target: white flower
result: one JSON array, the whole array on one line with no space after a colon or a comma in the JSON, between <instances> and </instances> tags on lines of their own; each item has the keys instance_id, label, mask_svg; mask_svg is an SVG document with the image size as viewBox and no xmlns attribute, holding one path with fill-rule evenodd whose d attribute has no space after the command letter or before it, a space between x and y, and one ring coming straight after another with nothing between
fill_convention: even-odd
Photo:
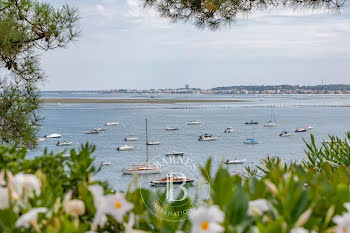
<instances>
[{"instance_id":1,"label":"white flower","mask_svg":"<svg viewBox=\"0 0 350 233\"><path fill-rule=\"evenodd\" d=\"M193 209L189 212L189 216L191 221L192 227L191 232L194 233L216 233L223 232L224 228L219 224L223 222L224 222L224 213L220 210L218 206L212 206L210 207L199 207L195 209Z\"/></svg>"},{"instance_id":2,"label":"white flower","mask_svg":"<svg viewBox=\"0 0 350 233\"><path fill-rule=\"evenodd\" d=\"M103 206L104 208L104 212L109 215L110 215L115 218L117 222L122 223L124 215L128 212L133 208L133 204L127 201L126 202L125 196L123 193L117 192L118 193L108 195L106 196L105 203Z\"/></svg>"},{"instance_id":3,"label":"white flower","mask_svg":"<svg viewBox=\"0 0 350 233\"><path fill-rule=\"evenodd\" d=\"M118 192L114 194L111 194L104 196L102 187L98 185L93 185L88 187L89 191L93 194L94 198L94 204L96 209L96 213L93 222L93 226L103 226L107 220L106 215L110 215L116 219L119 223L123 223L123 216L133 208L133 204L126 201L124 194Z\"/></svg>"},{"instance_id":4,"label":"white flower","mask_svg":"<svg viewBox=\"0 0 350 233\"><path fill-rule=\"evenodd\" d=\"M5 209L9 207L9 193L8 188L4 187L0 187L0 209Z\"/></svg>"},{"instance_id":5,"label":"white flower","mask_svg":"<svg viewBox=\"0 0 350 233\"><path fill-rule=\"evenodd\" d=\"M350 232L350 201L349 203L345 203L344 205L348 212L345 213L341 216L335 216L333 219L333 221L337 224L337 228L336 233L343 233Z\"/></svg>"},{"instance_id":6,"label":"white flower","mask_svg":"<svg viewBox=\"0 0 350 233\"><path fill-rule=\"evenodd\" d=\"M85 212L85 206L83 201L77 199L71 200L73 191L71 189L65 196L63 203L63 207L65 212L73 216L73 217L77 217L84 214Z\"/></svg>"},{"instance_id":7,"label":"white flower","mask_svg":"<svg viewBox=\"0 0 350 233\"><path fill-rule=\"evenodd\" d=\"M265 199L258 199L249 202L248 210L248 214L251 215L261 215L262 213L270 210L269 202Z\"/></svg>"},{"instance_id":8,"label":"white flower","mask_svg":"<svg viewBox=\"0 0 350 233\"><path fill-rule=\"evenodd\" d=\"M47 208L41 207L39 208L34 208L29 211L18 218L16 222L16 227L20 227L29 228L32 223L33 225L33 222L37 222L38 214L41 213L45 213L49 210Z\"/></svg>"},{"instance_id":9,"label":"white flower","mask_svg":"<svg viewBox=\"0 0 350 233\"><path fill-rule=\"evenodd\" d=\"M291 230L290 233L317 233L314 231L309 232L309 231L303 228L295 228Z\"/></svg>"},{"instance_id":10,"label":"white flower","mask_svg":"<svg viewBox=\"0 0 350 233\"><path fill-rule=\"evenodd\" d=\"M19 173L12 177L12 173L9 177L9 184L16 193L20 196L24 194L28 195L29 194L33 192L38 196L39 194L40 196L41 188L41 183L39 179L34 175L32 174L27 174Z\"/></svg>"}]
</instances>

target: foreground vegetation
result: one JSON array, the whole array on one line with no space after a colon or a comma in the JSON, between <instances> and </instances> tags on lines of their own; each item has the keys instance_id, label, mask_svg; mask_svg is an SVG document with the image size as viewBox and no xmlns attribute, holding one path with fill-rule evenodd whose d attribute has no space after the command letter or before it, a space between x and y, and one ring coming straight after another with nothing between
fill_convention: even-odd
<instances>
[{"instance_id":1,"label":"foreground vegetation","mask_svg":"<svg viewBox=\"0 0 350 233\"><path fill-rule=\"evenodd\" d=\"M155 202L171 211L178 211L177 207L168 205L162 190L154 191L146 189L141 189L132 183L127 193L113 192L109 184L92 178L100 169L92 164L94 160L91 156L94 150L93 146L87 144L82 146L78 152L71 150L70 157L45 152L40 156L31 160L26 158L26 150L0 146L0 232L45 232L49 233L60 232L74 233L87 232L203 232L259 232L263 233L280 232L350 232L350 191L350 133L344 139L330 137L330 141L318 147L312 136L310 144L306 145L306 157L302 163L285 163L279 158L266 158L256 170L247 168L246 175L250 178L243 178L237 175L233 176L224 166L219 167L214 176L206 175L211 173L211 159L202 169L203 179L210 183L210 199L201 200L201 207L187 202L186 208L194 207L188 215L171 216L171 222L155 216L144 205ZM161 201L157 197L164 197Z\"/></svg>"}]
</instances>

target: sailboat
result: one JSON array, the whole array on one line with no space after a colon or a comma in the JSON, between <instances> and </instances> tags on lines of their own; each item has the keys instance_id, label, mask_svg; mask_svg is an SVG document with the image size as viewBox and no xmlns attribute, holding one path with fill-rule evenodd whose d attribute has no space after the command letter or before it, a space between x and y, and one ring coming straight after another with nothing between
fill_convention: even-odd
<instances>
[{"instance_id":1,"label":"sailboat","mask_svg":"<svg viewBox=\"0 0 350 233\"><path fill-rule=\"evenodd\" d=\"M277 124L275 116L273 109L271 109L271 120L269 121L265 124L264 123L264 127L273 127L277 126Z\"/></svg>"},{"instance_id":2,"label":"sailboat","mask_svg":"<svg viewBox=\"0 0 350 233\"><path fill-rule=\"evenodd\" d=\"M145 141L146 149L146 162L143 164L138 164L134 163L130 165L130 168L125 168L121 171L125 174L156 174L161 173L161 169L159 168L155 165L154 164L150 165L147 163L149 162L148 149L149 142L148 141L148 122L146 118L146 143Z\"/></svg>"}]
</instances>

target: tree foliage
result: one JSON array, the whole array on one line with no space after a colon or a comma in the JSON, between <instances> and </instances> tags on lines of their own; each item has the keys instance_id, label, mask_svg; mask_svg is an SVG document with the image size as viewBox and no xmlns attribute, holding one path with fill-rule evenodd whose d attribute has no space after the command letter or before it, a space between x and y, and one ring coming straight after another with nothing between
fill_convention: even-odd
<instances>
[{"instance_id":1,"label":"tree foliage","mask_svg":"<svg viewBox=\"0 0 350 233\"><path fill-rule=\"evenodd\" d=\"M34 0L0 0L0 93L2 99L0 103L1 115L0 141L7 143L15 142L30 145L34 145L36 128L35 112L38 108L38 94L35 90L39 82L41 82L45 76L40 66L40 54L45 51L61 47L65 47L71 42L75 40L79 34L79 29L78 22L79 18L77 9L65 6L57 10L49 4ZM15 115L23 121L13 119Z\"/></svg>"},{"instance_id":2,"label":"tree foliage","mask_svg":"<svg viewBox=\"0 0 350 233\"><path fill-rule=\"evenodd\" d=\"M325 9L333 12L338 10L343 6L344 6L347 0L143 0L145 5L146 6L155 8L162 16L170 19L174 22L181 21L185 22L192 21L198 28L204 28L217 29L222 26L229 26L236 20L239 15L244 15L270 8L277 7L291 8L296 10L315 9Z\"/></svg>"}]
</instances>

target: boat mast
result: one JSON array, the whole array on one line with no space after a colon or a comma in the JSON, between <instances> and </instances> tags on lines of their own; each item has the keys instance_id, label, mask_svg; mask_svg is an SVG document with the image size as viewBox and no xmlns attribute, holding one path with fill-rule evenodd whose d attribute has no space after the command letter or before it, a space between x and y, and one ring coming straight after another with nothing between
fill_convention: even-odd
<instances>
[{"instance_id":1,"label":"boat mast","mask_svg":"<svg viewBox=\"0 0 350 233\"><path fill-rule=\"evenodd\" d=\"M148 156L148 122L146 118L146 162L147 164L149 159Z\"/></svg>"}]
</instances>

